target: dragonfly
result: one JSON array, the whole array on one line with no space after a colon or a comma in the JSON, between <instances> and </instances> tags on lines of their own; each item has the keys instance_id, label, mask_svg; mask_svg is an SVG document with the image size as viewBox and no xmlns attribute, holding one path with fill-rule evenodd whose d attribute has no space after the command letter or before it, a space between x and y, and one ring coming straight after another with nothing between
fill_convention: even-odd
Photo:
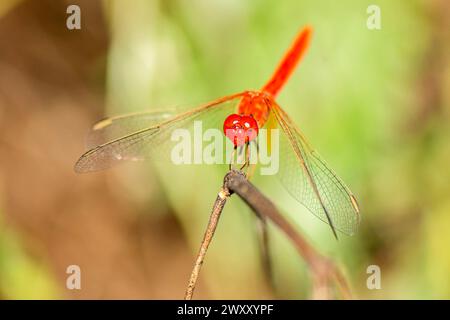
<instances>
[{"instance_id":1,"label":"dragonfly","mask_svg":"<svg viewBox=\"0 0 450 320\"><path fill-rule=\"evenodd\" d=\"M280 106L275 99L305 54L311 40L312 28L308 25L299 31L291 45L284 55L268 82L259 90L248 90L223 97L187 111L178 114L168 111L152 111L107 118L96 123L89 134L87 142L88 151L83 154L76 163L74 168L77 173L93 172L105 169L128 160L140 160L150 158L159 152L170 138L171 132L176 129L190 127L194 121L201 121L205 127L220 129L232 143L235 149L239 149L257 141L258 133L265 125L278 128L281 133L279 139L280 159L278 176L282 184L292 196L318 218L328 224L337 240L337 231L351 236L357 231L360 221L360 211L356 198L345 184L328 165L311 145L291 118Z\"/></svg>"}]
</instances>

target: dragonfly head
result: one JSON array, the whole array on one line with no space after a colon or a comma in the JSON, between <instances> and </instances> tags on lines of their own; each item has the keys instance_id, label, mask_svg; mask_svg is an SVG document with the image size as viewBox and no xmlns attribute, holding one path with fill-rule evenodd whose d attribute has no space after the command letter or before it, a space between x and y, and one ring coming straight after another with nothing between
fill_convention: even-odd
<instances>
[{"instance_id":1,"label":"dragonfly head","mask_svg":"<svg viewBox=\"0 0 450 320\"><path fill-rule=\"evenodd\" d=\"M257 137L259 130L257 122L252 116L248 115L231 114L224 121L223 129L225 136L231 140L235 147L243 145L253 140Z\"/></svg>"}]
</instances>

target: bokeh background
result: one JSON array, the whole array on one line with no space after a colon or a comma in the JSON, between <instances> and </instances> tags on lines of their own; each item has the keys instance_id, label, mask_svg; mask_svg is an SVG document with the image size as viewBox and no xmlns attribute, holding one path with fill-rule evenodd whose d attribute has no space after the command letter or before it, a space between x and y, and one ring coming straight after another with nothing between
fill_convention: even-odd
<instances>
[{"instance_id":1,"label":"bokeh background","mask_svg":"<svg viewBox=\"0 0 450 320\"><path fill-rule=\"evenodd\" d=\"M79 176L73 172L73 164L84 150L84 139L92 123L104 116L176 105L193 105L245 89L257 89L265 82L299 28L310 23L315 31L309 53L278 99L320 153L351 188L359 200L363 218L359 233L352 237L342 236L337 243L328 227L294 201L274 177L256 177L255 182L277 205L295 226L318 250L338 263L346 273L356 298L379 299L450 298L450 125L450 2L445 0L246 1L232 0L107 1L1 0L0 5L0 299L182 298L208 215L224 174L223 169L201 166L156 166L150 162L134 163L100 173ZM310 297L311 285L305 264L285 237L272 226L270 230L275 290L271 290L262 272L253 214L234 196L226 207L202 271L195 298L279 298L298 299ZM81 30L66 29L66 7L72 3L81 7ZM66 289L66 267L73 264L81 266L81 290ZM367 7L373 3L381 8L381 31L366 28ZM367 266L378 265L381 269L381 290L367 290Z\"/></svg>"}]
</instances>

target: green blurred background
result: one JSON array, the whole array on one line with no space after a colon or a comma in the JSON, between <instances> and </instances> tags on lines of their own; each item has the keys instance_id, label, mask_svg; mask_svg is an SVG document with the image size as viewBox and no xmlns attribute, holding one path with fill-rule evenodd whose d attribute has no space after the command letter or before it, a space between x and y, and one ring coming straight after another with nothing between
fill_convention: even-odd
<instances>
[{"instance_id":1,"label":"green blurred background","mask_svg":"<svg viewBox=\"0 0 450 320\"><path fill-rule=\"evenodd\" d=\"M198 166L177 167L135 163L92 175L76 175L71 167L84 149L83 141L91 124L104 116L176 105L195 105L235 92L262 87L298 30L307 23L314 27L313 42L302 64L277 99L317 149L358 197L363 217L359 234L335 240L327 225L319 221L293 200L274 177L256 177L255 182L277 205L301 233L322 253L334 259L346 273L356 298L380 299L450 298L450 172L448 168L450 157L450 2L445 0L361 1L297 1L180 0L158 1L18 1L2 0L0 12L0 298L12 299L45 298L181 298L215 197L224 174L222 167ZM311 288L308 270L288 240L274 227L270 228L275 290L270 290L261 268L254 216L235 196L227 204L203 268L195 298L310 298ZM66 289L66 268L73 263L81 266L81 290ZM81 9L81 30L66 29L66 7L77 3ZM368 5L381 7L381 30L369 30L366 26ZM381 267L381 290L369 290L366 285L368 265Z\"/></svg>"}]
</instances>

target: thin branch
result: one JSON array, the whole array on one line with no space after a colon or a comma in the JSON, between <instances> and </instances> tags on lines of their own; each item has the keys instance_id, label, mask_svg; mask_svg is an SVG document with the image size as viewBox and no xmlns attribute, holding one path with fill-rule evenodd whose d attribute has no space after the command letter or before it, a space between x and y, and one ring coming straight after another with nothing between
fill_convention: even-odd
<instances>
[{"instance_id":1,"label":"thin branch","mask_svg":"<svg viewBox=\"0 0 450 320\"><path fill-rule=\"evenodd\" d=\"M227 189L222 188L219 193L214 204L206 230L193 268L185 295L185 300L191 300L192 298L200 270L202 265L209 245L214 235L219 219L224 207L228 197L230 195Z\"/></svg>"},{"instance_id":2,"label":"thin branch","mask_svg":"<svg viewBox=\"0 0 450 320\"><path fill-rule=\"evenodd\" d=\"M269 238L267 220L266 218L255 213L257 217L257 221L256 225L257 229L258 239L261 255L261 261L263 268L263 270L268 282L273 290L275 290L275 286L273 276L272 264L271 259L269 244Z\"/></svg>"},{"instance_id":3,"label":"thin branch","mask_svg":"<svg viewBox=\"0 0 450 320\"><path fill-rule=\"evenodd\" d=\"M299 253L308 265L313 275L313 298L329 298L329 285L334 282L337 286L343 298L347 299L351 298L349 287L343 275L333 262L316 251L293 227L279 212L273 203L248 181L242 173L235 171L229 171L225 178L225 187L229 189L231 193L236 193L259 216L267 218L280 228L293 243Z\"/></svg>"},{"instance_id":4,"label":"thin branch","mask_svg":"<svg viewBox=\"0 0 450 320\"><path fill-rule=\"evenodd\" d=\"M199 272L205 256L208 247L214 234L219 218L227 199L231 194L236 193L255 213L260 218L265 220L268 219L281 229L292 242L303 259L304 259L312 273L313 279L313 292L312 297L318 299L328 299L331 295L331 289L333 284L339 291L343 299L347 299L351 298L349 287L343 275L333 262L316 251L293 227L278 211L273 203L248 181L244 173L237 170L231 170L225 175L223 186L215 202L205 234L191 276L186 293L185 299L190 300L194 291Z\"/></svg>"}]
</instances>

